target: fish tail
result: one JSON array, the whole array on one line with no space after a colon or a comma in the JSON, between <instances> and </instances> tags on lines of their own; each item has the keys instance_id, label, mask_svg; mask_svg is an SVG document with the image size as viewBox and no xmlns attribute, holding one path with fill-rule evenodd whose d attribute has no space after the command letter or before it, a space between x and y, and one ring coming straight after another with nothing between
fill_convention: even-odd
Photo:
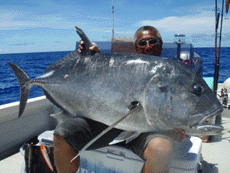
<instances>
[{"instance_id":1,"label":"fish tail","mask_svg":"<svg viewBox=\"0 0 230 173\"><path fill-rule=\"evenodd\" d=\"M32 86L32 82L31 84L30 79L25 72L16 65L12 63L8 62L6 63L10 66L14 73L17 78L18 81L20 85L20 101L19 110L19 114L18 118L23 114L24 110L25 109L29 94L30 90Z\"/></svg>"}]
</instances>

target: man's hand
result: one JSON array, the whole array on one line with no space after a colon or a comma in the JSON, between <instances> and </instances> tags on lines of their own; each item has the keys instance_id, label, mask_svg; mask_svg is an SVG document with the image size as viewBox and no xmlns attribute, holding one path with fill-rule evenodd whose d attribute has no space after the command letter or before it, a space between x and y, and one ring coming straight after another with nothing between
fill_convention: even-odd
<instances>
[{"instance_id":1,"label":"man's hand","mask_svg":"<svg viewBox=\"0 0 230 173\"><path fill-rule=\"evenodd\" d=\"M100 53L100 50L96 44L97 43L92 43L92 46L88 48L94 53L92 54L99 53ZM84 46L84 41L80 40L80 42L78 43L80 43L79 47L77 51L80 53L82 53L83 49L85 45Z\"/></svg>"},{"instance_id":2,"label":"man's hand","mask_svg":"<svg viewBox=\"0 0 230 173\"><path fill-rule=\"evenodd\" d=\"M188 138L189 136L185 134L185 130L184 130L180 128L172 130L171 130L168 132L172 137L175 141L182 142L183 140Z\"/></svg>"}]
</instances>

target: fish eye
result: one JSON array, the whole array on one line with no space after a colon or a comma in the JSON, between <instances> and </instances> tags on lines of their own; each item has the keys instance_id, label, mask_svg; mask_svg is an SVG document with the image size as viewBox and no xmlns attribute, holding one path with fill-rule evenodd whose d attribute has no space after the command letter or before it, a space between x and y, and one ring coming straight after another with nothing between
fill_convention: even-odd
<instances>
[{"instance_id":1,"label":"fish eye","mask_svg":"<svg viewBox=\"0 0 230 173\"><path fill-rule=\"evenodd\" d=\"M201 86L197 84L193 84L192 89L192 93L198 95L196 96L200 96L202 92L202 87Z\"/></svg>"}]
</instances>

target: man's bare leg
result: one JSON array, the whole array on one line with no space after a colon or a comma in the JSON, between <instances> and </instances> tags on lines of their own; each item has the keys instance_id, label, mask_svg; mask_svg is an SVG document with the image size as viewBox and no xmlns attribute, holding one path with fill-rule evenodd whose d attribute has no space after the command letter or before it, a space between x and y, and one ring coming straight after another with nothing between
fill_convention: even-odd
<instances>
[{"instance_id":1,"label":"man's bare leg","mask_svg":"<svg viewBox=\"0 0 230 173\"><path fill-rule=\"evenodd\" d=\"M80 163L80 159L79 157L72 162L70 162L72 158L76 156L77 153L72 149L60 135L56 134L54 134L54 159L55 163L58 173L76 173L77 169L78 170Z\"/></svg>"},{"instance_id":2,"label":"man's bare leg","mask_svg":"<svg viewBox=\"0 0 230 173\"><path fill-rule=\"evenodd\" d=\"M149 142L145 150L144 151L143 155L146 161L144 165L143 166L141 173L168 173L173 159L174 153L174 149L173 145L171 141L167 139L158 137L159 138L154 138L151 140Z\"/></svg>"}]
</instances>

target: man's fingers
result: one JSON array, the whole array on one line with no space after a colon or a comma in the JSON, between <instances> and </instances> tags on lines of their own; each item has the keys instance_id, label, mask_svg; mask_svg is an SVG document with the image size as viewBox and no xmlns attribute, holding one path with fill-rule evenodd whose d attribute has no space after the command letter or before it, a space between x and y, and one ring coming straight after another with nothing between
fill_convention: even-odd
<instances>
[{"instance_id":1,"label":"man's fingers","mask_svg":"<svg viewBox=\"0 0 230 173\"><path fill-rule=\"evenodd\" d=\"M184 130L180 128L177 129L175 129L168 132L172 135L173 139L179 142L182 142L183 140L188 138L190 136L186 135L185 130Z\"/></svg>"},{"instance_id":2,"label":"man's fingers","mask_svg":"<svg viewBox=\"0 0 230 173\"><path fill-rule=\"evenodd\" d=\"M96 53L100 53L100 49L98 47L96 43L92 43L92 46L88 48L90 49L90 50L95 52Z\"/></svg>"},{"instance_id":3,"label":"man's fingers","mask_svg":"<svg viewBox=\"0 0 230 173\"><path fill-rule=\"evenodd\" d=\"M92 46L88 48L92 51L92 55L96 53L100 53L100 49L98 47L96 43L92 43ZM80 53L82 53L85 45L84 46L84 41L80 40L79 42L79 44L80 42L79 47L77 51Z\"/></svg>"},{"instance_id":4,"label":"man's fingers","mask_svg":"<svg viewBox=\"0 0 230 173\"><path fill-rule=\"evenodd\" d=\"M80 44L79 47L82 51L83 47L82 44L81 46Z\"/></svg>"}]
</instances>

